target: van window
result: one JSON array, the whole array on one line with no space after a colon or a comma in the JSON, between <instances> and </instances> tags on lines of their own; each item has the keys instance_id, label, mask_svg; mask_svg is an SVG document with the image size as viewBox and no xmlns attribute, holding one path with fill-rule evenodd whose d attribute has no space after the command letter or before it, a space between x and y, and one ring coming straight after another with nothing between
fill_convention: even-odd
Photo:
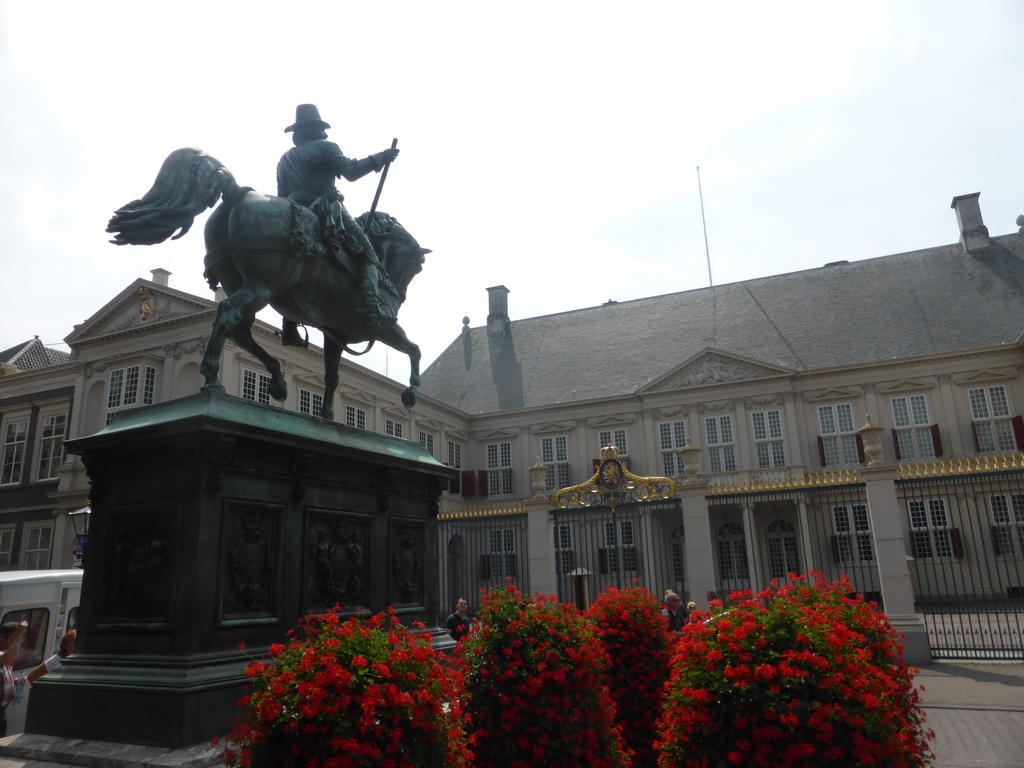
<instances>
[{"instance_id":1,"label":"van window","mask_svg":"<svg viewBox=\"0 0 1024 768\"><path fill-rule=\"evenodd\" d=\"M13 665L13 670L18 670L36 666L42 662L44 650L46 646L46 636L50 618L50 611L46 608L21 609L9 612L4 615L1 623L27 621L28 627L23 637L17 660Z\"/></svg>"}]
</instances>

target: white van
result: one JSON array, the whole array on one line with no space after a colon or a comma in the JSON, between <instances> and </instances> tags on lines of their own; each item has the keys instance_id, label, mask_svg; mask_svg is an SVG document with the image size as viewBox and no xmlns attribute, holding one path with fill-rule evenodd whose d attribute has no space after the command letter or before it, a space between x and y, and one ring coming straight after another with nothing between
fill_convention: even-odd
<instances>
[{"instance_id":1,"label":"white van","mask_svg":"<svg viewBox=\"0 0 1024 768\"><path fill-rule=\"evenodd\" d=\"M77 617L80 600L83 570L78 569L68 570L37 570L0 572L0 623L25 621L29 624L23 638L18 658L13 667L15 679L25 675L57 651L63 634L77 627ZM8 736L24 731L30 686L24 684L16 702L7 707Z\"/></svg>"}]
</instances>

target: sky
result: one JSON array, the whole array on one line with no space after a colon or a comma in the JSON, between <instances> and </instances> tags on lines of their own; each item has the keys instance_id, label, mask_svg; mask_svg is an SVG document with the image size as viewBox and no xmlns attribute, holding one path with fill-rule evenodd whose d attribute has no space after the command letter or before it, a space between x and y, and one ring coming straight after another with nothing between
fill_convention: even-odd
<instances>
[{"instance_id":1,"label":"sky","mask_svg":"<svg viewBox=\"0 0 1024 768\"><path fill-rule=\"evenodd\" d=\"M424 367L458 338L465 316L473 328L487 323L487 287L505 285L512 320L751 279L952 243L959 237L951 199L977 191L991 235L1012 234L1024 205L1024 5L1014 0L859 0L855 3L548 0L513 3L449 2L153 2L0 0L0 350L34 337L65 351L64 338L133 281L163 267L176 289L213 298L202 276L204 214L184 239L153 246L113 246L104 230L112 211L146 192L168 153L192 145L220 159L240 184L274 194L276 160L289 149L296 104L315 103L345 155L359 159L397 140L401 154L390 170L378 207L396 216L431 254L410 287L398 320L422 350ZM382 346L356 361L401 381L410 371L405 357ZM356 182L338 181L352 215L369 209L379 177L373 174ZM269 308L260 319L278 322Z\"/></svg>"}]
</instances>

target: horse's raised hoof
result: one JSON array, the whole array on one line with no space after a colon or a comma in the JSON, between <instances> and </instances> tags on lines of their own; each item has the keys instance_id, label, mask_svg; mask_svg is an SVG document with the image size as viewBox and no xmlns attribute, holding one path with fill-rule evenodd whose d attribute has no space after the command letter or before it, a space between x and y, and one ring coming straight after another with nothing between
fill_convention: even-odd
<instances>
[{"instance_id":1,"label":"horse's raised hoof","mask_svg":"<svg viewBox=\"0 0 1024 768\"><path fill-rule=\"evenodd\" d=\"M219 380L208 383L202 386L200 391L203 392L224 393L226 391L224 385Z\"/></svg>"},{"instance_id":2,"label":"horse's raised hoof","mask_svg":"<svg viewBox=\"0 0 1024 768\"><path fill-rule=\"evenodd\" d=\"M287 396L287 382L282 378L272 376L268 389L270 396L277 401L284 401Z\"/></svg>"},{"instance_id":3,"label":"horse's raised hoof","mask_svg":"<svg viewBox=\"0 0 1024 768\"><path fill-rule=\"evenodd\" d=\"M404 407L411 408L415 406L418 400L418 388L413 386L408 386L403 392L401 397Z\"/></svg>"},{"instance_id":4,"label":"horse's raised hoof","mask_svg":"<svg viewBox=\"0 0 1024 768\"><path fill-rule=\"evenodd\" d=\"M321 410L320 415L321 418L327 420L333 420L333 407L324 406Z\"/></svg>"}]
</instances>

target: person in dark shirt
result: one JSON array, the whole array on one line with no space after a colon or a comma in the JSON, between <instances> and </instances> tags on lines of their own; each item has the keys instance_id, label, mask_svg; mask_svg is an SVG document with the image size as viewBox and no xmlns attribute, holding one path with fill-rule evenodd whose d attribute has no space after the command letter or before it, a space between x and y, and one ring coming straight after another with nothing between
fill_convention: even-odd
<instances>
[{"instance_id":1,"label":"person in dark shirt","mask_svg":"<svg viewBox=\"0 0 1024 768\"><path fill-rule=\"evenodd\" d=\"M456 602L456 610L447 618L444 631L458 643L461 641L469 634L473 620L467 615L468 609L468 601L464 598L459 597Z\"/></svg>"},{"instance_id":2,"label":"person in dark shirt","mask_svg":"<svg viewBox=\"0 0 1024 768\"><path fill-rule=\"evenodd\" d=\"M682 628L688 616L682 606L682 601L679 595L672 590L668 590L665 594L664 601L665 607L662 611L662 615L666 618L668 631L675 637L681 636L682 632Z\"/></svg>"}]
</instances>

